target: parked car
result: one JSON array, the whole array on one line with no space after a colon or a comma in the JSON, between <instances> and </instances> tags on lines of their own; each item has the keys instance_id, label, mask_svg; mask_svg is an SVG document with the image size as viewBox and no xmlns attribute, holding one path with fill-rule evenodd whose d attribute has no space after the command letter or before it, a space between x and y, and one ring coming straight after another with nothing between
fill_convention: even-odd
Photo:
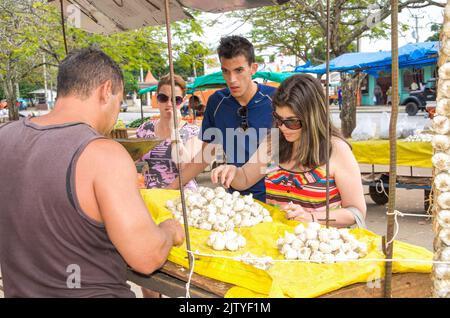
<instances>
[{"instance_id":1,"label":"parked car","mask_svg":"<svg viewBox=\"0 0 450 318\"><path fill-rule=\"evenodd\" d=\"M411 91L409 95L401 104L406 106L405 109L406 113L410 116L416 115L419 110L428 112L431 118L433 117L436 104L436 79L431 77L426 83L421 90Z\"/></svg>"}]
</instances>

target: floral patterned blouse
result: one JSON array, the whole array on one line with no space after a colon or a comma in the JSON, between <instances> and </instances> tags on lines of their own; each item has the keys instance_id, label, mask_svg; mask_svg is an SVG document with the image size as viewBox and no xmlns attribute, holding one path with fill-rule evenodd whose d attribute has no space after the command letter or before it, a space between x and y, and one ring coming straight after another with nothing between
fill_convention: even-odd
<instances>
[{"instance_id":1,"label":"floral patterned blouse","mask_svg":"<svg viewBox=\"0 0 450 318\"><path fill-rule=\"evenodd\" d=\"M144 174L145 182L147 188L165 188L175 180L178 175L178 171L176 163L172 160L172 143L170 139L166 139L142 157L148 164L150 170ZM137 129L136 134L138 138L156 138L155 129L158 120L151 120L144 123ZM198 126L186 123L186 124L179 128L179 133L182 143L186 144L189 139L198 136L199 130ZM197 186L196 181L192 180L185 185L185 188L195 189Z\"/></svg>"}]
</instances>

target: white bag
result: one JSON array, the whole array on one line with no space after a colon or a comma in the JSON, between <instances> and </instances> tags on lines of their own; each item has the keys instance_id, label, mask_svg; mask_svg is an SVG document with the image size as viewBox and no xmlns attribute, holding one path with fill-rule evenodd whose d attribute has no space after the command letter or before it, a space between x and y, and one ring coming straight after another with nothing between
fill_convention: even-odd
<instances>
[{"instance_id":1,"label":"white bag","mask_svg":"<svg viewBox=\"0 0 450 318\"><path fill-rule=\"evenodd\" d=\"M376 139L376 122L372 121L369 117L363 117L358 123L351 136L353 140L357 141L361 141L373 139Z\"/></svg>"}]
</instances>

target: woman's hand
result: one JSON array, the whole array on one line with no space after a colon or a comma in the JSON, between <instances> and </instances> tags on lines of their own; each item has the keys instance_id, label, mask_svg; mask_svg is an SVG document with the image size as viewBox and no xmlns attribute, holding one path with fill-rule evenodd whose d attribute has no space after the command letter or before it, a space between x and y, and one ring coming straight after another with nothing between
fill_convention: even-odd
<instances>
[{"instance_id":1,"label":"woman's hand","mask_svg":"<svg viewBox=\"0 0 450 318\"><path fill-rule=\"evenodd\" d=\"M233 165L221 165L211 171L211 181L215 184L219 182L224 186L224 187L229 188L236 175L237 171L237 167Z\"/></svg>"},{"instance_id":2,"label":"woman's hand","mask_svg":"<svg viewBox=\"0 0 450 318\"><path fill-rule=\"evenodd\" d=\"M289 203L281 207L286 213L286 218L290 220L294 220L307 223L308 222L312 222L313 220L311 214L311 213L306 210L300 205L295 204L291 202L289 202Z\"/></svg>"}]
</instances>

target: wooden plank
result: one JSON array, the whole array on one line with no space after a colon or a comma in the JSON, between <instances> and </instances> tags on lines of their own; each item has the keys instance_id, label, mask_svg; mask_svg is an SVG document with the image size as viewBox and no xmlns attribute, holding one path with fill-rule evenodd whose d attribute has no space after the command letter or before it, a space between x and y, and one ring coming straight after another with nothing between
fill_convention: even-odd
<instances>
[{"instance_id":1,"label":"wooden plank","mask_svg":"<svg viewBox=\"0 0 450 318\"><path fill-rule=\"evenodd\" d=\"M199 286L203 289L210 292L215 295L219 297L224 297L227 291L234 285L223 282L200 275L193 273L191 281L191 285ZM188 281L189 274L188 270L181 266L171 262L167 262L160 270L162 272L182 280L186 282Z\"/></svg>"},{"instance_id":2,"label":"wooden plank","mask_svg":"<svg viewBox=\"0 0 450 318\"><path fill-rule=\"evenodd\" d=\"M164 273L158 271L153 274L149 276L140 274L132 271L133 270L128 270L127 277L128 280L140 286L173 298L184 297L186 296L186 282ZM190 296L194 298L214 298L219 296L213 294L197 286L191 285L190 290Z\"/></svg>"},{"instance_id":3,"label":"wooden plank","mask_svg":"<svg viewBox=\"0 0 450 318\"><path fill-rule=\"evenodd\" d=\"M175 264L171 262L167 262L161 269L154 274L150 276L136 274L129 276L129 280L141 286L160 292L165 295L173 297L185 297L185 286L189 275L188 270L179 265ZM431 289L432 281L429 273L402 273L398 274L394 274L392 280L392 294L394 298L426 298L431 297ZM318 298L382 298L384 284L382 280L378 282L373 282L370 286L366 283L357 283L323 295ZM226 293L233 285L202 276L194 273L191 282L191 297L198 297L207 298L216 297L224 297Z\"/></svg>"},{"instance_id":4,"label":"wooden plank","mask_svg":"<svg viewBox=\"0 0 450 318\"><path fill-rule=\"evenodd\" d=\"M398 274L394 274L392 278L392 297L397 298L426 298L431 297L431 289L432 281L429 273L402 273ZM384 282L380 281L379 283L373 282L370 286L366 283L358 283L326 294L319 297L320 298L382 298L384 293Z\"/></svg>"}]
</instances>

